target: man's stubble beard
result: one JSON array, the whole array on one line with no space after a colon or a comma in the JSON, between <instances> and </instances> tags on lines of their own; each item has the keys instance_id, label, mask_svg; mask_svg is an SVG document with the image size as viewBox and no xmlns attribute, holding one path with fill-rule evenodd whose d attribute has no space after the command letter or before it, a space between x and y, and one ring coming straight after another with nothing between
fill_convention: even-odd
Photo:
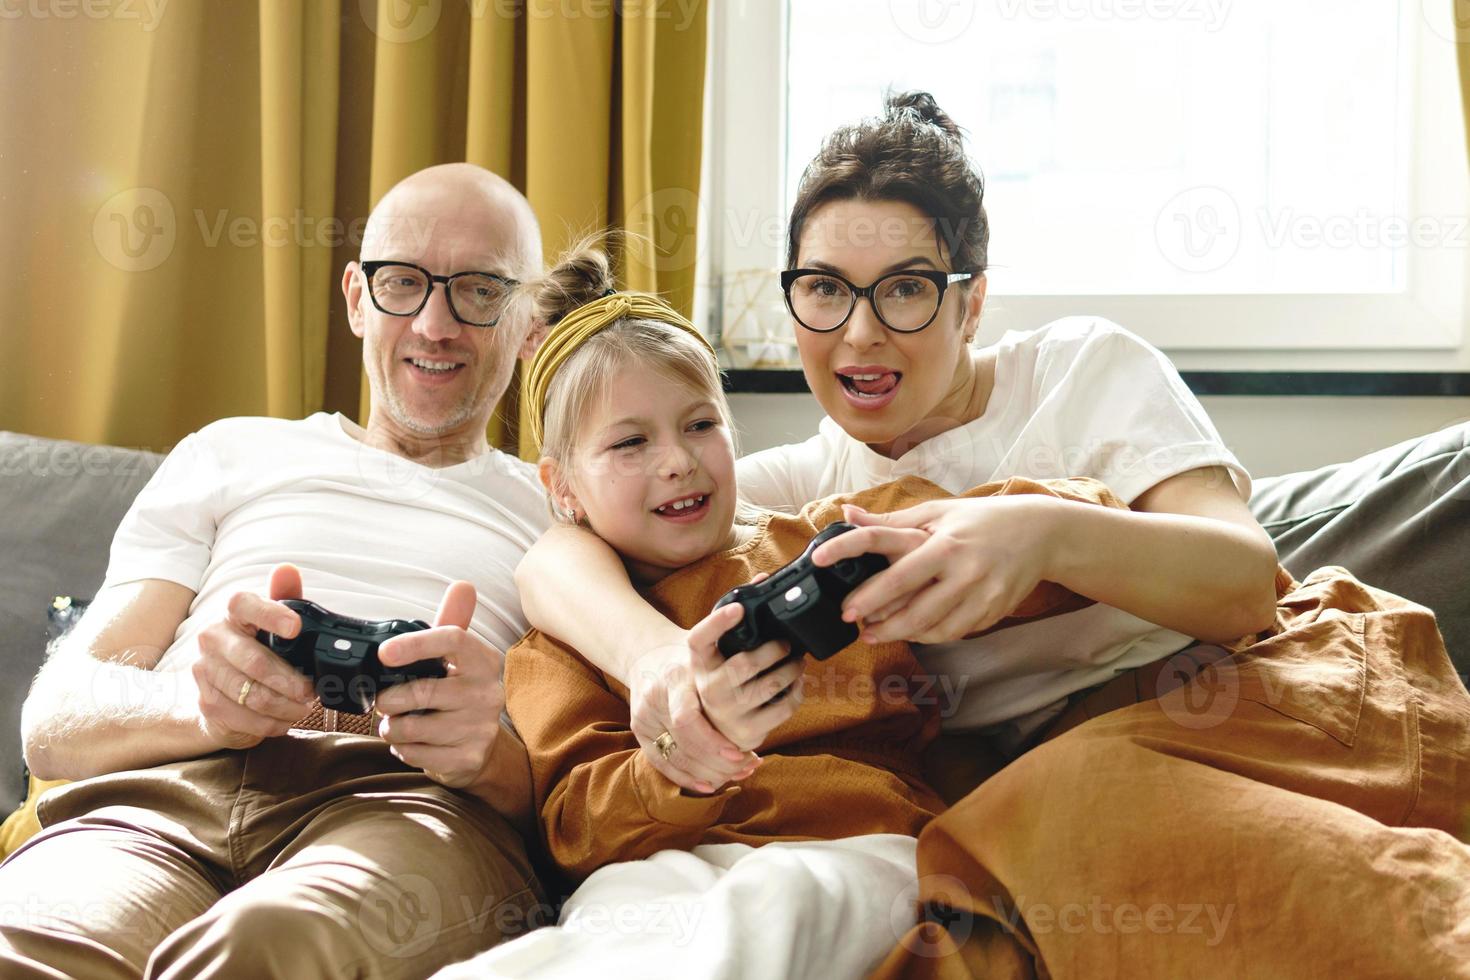
<instances>
[{"instance_id":1,"label":"man's stubble beard","mask_svg":"<svg viewBox=\"0 0 1470 980\"><path fill-rule=\"evenodd\" d=\"M494 390L495 382L501 380L492 378L489 384L467 392L443 420L431 425L415 415L401 397L395 386L389 383L379 370L380 387L384 395L384 406L396 423L415 435L427 438L440 437L460 427L474 418L482 406L481 394L485 391L488 402L488 393Z\"/></svg>"},{"instance_id":2,"label":"man's stubble beard","mask_svg":"<svg viewBox=\"0 0 1470 980\"><path fill-rule=\"evenodd\" d=\"M395 390L389 388L386 393L386 406L390 414L399 425L416 435L426 437L439 437L465 424L476 414L476 401L474 393L470 393L455 407L450 415L437 425L427 424L413 415L399 397Z\"/></svg>"},{"instance_id":3,"label":"man's stubble beard","mask_svg":"<svg viewBox=\"0 0 1470 980\"><path fill-rule=\"evenodd\" d=\"M529 328L518 338L511 338L506 350L500 350L501 344L494 344L482 355L494 362L494 376L467 392L443 421L433 425L427 424L411 412L397 390L388 380L389 372L376 357L365 362L377 388L383 395L384 407L397 424L417 436L428 438L438 438L469 422L488 402L487 423L492 418L495 406L503 398L515 372L516 357L513 352L519 349Z\"/></svg>"}]
</instances>

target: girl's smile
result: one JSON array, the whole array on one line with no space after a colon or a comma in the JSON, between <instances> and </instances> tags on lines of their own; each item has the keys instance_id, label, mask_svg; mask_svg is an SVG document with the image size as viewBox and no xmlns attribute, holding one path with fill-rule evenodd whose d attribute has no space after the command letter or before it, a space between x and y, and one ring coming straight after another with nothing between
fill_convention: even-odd
<instances>
[{"instance_id":1,"label":"girl's smile","mask_svg":"<svg viewBox=\"0 0 1470 980\"><path fill-rule=\"evenodd\" d=\"M708 393L697 390L646 364L624 363L608 379L603 397L594 399L578 428L577 449L565 474L571 509L584 514L591 529L623 556L634 576L645 583L731 546L736 539L733 529L736 500L733 447L724 417Z\"/></svg>"}]
</instances>

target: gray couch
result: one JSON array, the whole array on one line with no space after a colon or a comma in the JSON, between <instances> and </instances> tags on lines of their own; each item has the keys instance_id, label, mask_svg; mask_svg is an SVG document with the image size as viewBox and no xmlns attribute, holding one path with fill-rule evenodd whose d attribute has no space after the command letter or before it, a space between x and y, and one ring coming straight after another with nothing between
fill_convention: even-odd
<instances>
[{"instance_id":1,"label":"gray couch","mask_svg":"<svg viewBox=\"0 0 1470 980\"><path fill-rule=\"evenodd\" d=\"M1298 577L1323 564L1342 564L1367 581L1434 608L1461 676L1470 670L1470 438L1468 423L1386 449L1355 461L1290 476L1258 480L1251 506L1276 541L1282 562ZM6 676L0 687L0 816L19 806L24 788L18 733L20 709L29 683L44 654L48 606L57 594L90 598L104 576L111 535L133 498L162 459L155 454L39 439L0 431L0 665Z\"/></svg>"}]
</instances>

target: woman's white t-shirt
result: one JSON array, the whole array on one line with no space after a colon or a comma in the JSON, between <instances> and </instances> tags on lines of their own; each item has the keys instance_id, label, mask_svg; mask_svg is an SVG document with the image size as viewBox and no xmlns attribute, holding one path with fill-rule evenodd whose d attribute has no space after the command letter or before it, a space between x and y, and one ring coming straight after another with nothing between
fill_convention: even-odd
<instances>
[{"instance_id":1,"label":"woman's white t-shirt","mask_svg":"<svg viewBox=\"0 0 1470 980\"><path fill-rule=\"evenodd\" d=\"M791 511L814 499L860 490L914 474L956 493L993 481L1019 476L1037 480L1080 476L1098 479L1128 504L1162 480L1199 467L1220 466L1228 469L1243 499L1250 499L1250 479L1165 355L1115 323L1095 317L1068 317L1031 332L1009 332L997 343L994 387L983 416L925 441L896 460L880 455L825 417L811 440L747 455L737 463L740 494L755 505ZM917 654L936 680L945 704L945 728L972 731L1012 721L1017 731L1030 731L1057 711L1065 696L1189 646L1192 638L1099 603L1088 608L968 640L919 647Z\"/></svg>"}]
</instances>

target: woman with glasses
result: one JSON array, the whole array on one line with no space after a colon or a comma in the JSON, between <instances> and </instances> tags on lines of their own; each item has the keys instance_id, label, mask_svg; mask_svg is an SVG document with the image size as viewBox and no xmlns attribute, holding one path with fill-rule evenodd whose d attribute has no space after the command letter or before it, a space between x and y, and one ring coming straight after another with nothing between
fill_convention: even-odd
<instances>
[{"instance_id":1,"label":"woman with glasses","mask_svg":"<svg viewBox=\"0 0 1470 980\"><path fill-rule=\"evenodd\" d=\"M793 512L810 501L918 475L954 493L995 479L1089 477L1107 485L1128 511L1018 498L935 500L885 516L845 507L858 529L822 547L817 563L878 551L893 564L848 596L843 607L868 642L916 640L948 732L973 733L1008 765L930 825L920 840L921 900L950 909L906 938L889 965L898 973L933 954L987 962L993 976L1029 976L1040 960L1053 975L1265 974L1292 977L1336 965L1357 975L1454 975L1470 901L1460 886L1470 866L1470 706L1428 612L1328 568L1294 583L1247 507L1251 481L1166 357L1122 327L1078 316L972 349L983 308L988 234L981 178L967 159L959 130L926 93L891 97L884 117L834 131L804 174L789 223L788 270L780 276L808 385L828 415L812 439L741 459L738 482L751 503ZM749 769L755 758L709 724L690 676L688 638L638 597L613 553L589 534L562 527L544 537L516 573L528 619L628 684L634 731L652 764L691 793L708 793ZM1039 582L1056 583L1096 604L1064 615L994 629ZM1325 915L1324 895L1378 895ZM1406 923L1402 908L1449 910Z\"/></svg>"}]
</instances>

